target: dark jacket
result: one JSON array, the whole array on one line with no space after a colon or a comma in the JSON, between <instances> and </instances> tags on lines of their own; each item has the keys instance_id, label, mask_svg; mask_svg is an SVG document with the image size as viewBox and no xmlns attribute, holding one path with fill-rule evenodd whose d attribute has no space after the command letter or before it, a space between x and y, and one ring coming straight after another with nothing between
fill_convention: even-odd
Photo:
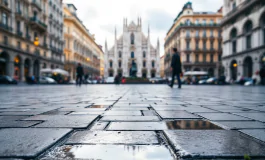
<instances>
[{"instance_id":1,"label":"dark jacket","mask_svg":"<svg viewBox=\"0 0 265 160\"><path fill-rule=\"evenodd\" d=\"M180 58L179 53L174 53L172 57L171 64L171 66L174 72L177 73L182 73L182 67L180 66L182 66Z\"/></svg>"},{"instance_id":2,"label":"dark jacket","mask_svg":"<svg viewBox=\"0 0 265 160\"><path fill-rule=\"evenodd\" d=\"M77 76L83 76L84 73L83 68L82 66L78 66L76 70Z\"/></svg>"},{"instance_id":3,"label":"dark jacket","mask_svg":"<svg viewBox=\"0 0 265 160\"><path fill-rule=\"evenodd\" d=\"M260 77L264 78L265 76L265 67L263 67L262 69L261 67L260 73L259 71Z\"/></svg>"}]
</instances>

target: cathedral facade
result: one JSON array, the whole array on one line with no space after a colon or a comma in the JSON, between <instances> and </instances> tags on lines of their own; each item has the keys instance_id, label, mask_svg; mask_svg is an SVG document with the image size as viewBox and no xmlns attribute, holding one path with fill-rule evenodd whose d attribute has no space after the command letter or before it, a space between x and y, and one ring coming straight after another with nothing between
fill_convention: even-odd
<instances>
[{"instance_id":1,"label":"cathedral facade","mask_svg":"<svg viewBox=\"0 0 265 160\"><path fill-rule=\"evenodd\" d=\"M115 39L114 46L109 50L106 41L105 46L105 58L104 56L105 64L105 71L104 76L105 78L110 77L114 77L117 75L125 77L136 77L149 78L160 77L160 52L159 41L158 39L156 48L151 45L150 40L150 30L148 26L148 34L146 37L142 31L142 22L140 17L136 23L132 21L128 26L127 19L124 19L123 26L123 34L117 38L117 32L115 28Z\"/></svg>"}]
</instances>

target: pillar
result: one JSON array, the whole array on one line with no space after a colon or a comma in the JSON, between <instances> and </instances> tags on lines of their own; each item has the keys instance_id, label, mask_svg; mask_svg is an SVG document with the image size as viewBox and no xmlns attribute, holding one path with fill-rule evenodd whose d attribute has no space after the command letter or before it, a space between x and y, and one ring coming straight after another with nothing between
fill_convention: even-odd
<instances>
[{"instance_id":1,"label":"pillar","mask_svg":"<svg viewBox=\"0 0 265 160\"><path fill-rule=\"evenodd\" d=\"M20 70L20 81L24 81L23 82L25 81L24 68L24 59L21 63Z\"/></svg>"},{"instance_id":2,"label":"pillar","mask_svg":"<svg viewBox=\"0 0 265 160\"><path fill-rule=\"evenodd\" d=\"M8 69L8 76L12 77L13 79L14 75L14 62L12 58L8 63L7 65Z\"/></svg>"}]
</instances>

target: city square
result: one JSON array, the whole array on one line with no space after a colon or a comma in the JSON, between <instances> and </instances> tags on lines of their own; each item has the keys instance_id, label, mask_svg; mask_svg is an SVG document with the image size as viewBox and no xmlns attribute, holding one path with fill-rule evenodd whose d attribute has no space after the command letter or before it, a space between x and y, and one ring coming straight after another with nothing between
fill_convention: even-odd
<instances>
[{"instance_id":1,"label":"city square","mask_svg":"<svg viewBox=\"0 0 265 160\"><path fill-rule=\"evenodd\" d=\"M182 1L170 0L165 1L139 0L128 1L118 0L77 1L73 0L0 0L0 160L147 160L265 160L265 0L186 0Z\"/></svg>"},{"instance_id":2,"label":"city square","mask_svg":"<svg viewBox=\"0 0 265 160\"><path fill-rule=\"evenodd\" d=\"M1 146L0 153L0 158L9 159L105 159L146 159L150 160L157 159L169 160L178 159L201 159L206 158L215 159L243 159L243 155L247 155L254 159L265 159L265 91L264 87L218 86L185 86L181 89L174 88L172 89L165 85L89 85L80 87L73 85L60 86L54 85L42 86L0 86L0 101L0 142Z\"/></svg>"}]
</instances>

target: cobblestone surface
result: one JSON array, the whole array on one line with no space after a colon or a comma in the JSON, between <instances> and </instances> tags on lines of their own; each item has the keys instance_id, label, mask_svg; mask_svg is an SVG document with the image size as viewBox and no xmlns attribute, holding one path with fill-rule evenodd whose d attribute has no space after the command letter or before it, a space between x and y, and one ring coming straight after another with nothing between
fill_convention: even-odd
<instances>
[{"instance_id":1,"label":"cobblestone surface","mask_svg":"<svg viewBox=\"0 0 265 160\"><path fill-rule=\"evenodd\" d=\"M111 159L119 159L154 160L161 159L165 160L206 158L219 159L242 159L245 153L253 158L265 159L265 87L224 86L185 86L180 90L176 88L172 89L164 85L89 85L80 87L72 86L0 86L0 159L25 159L29 158L38 159L73 159L77 158L106 160Z\"/></svg>"}]
</instances>

